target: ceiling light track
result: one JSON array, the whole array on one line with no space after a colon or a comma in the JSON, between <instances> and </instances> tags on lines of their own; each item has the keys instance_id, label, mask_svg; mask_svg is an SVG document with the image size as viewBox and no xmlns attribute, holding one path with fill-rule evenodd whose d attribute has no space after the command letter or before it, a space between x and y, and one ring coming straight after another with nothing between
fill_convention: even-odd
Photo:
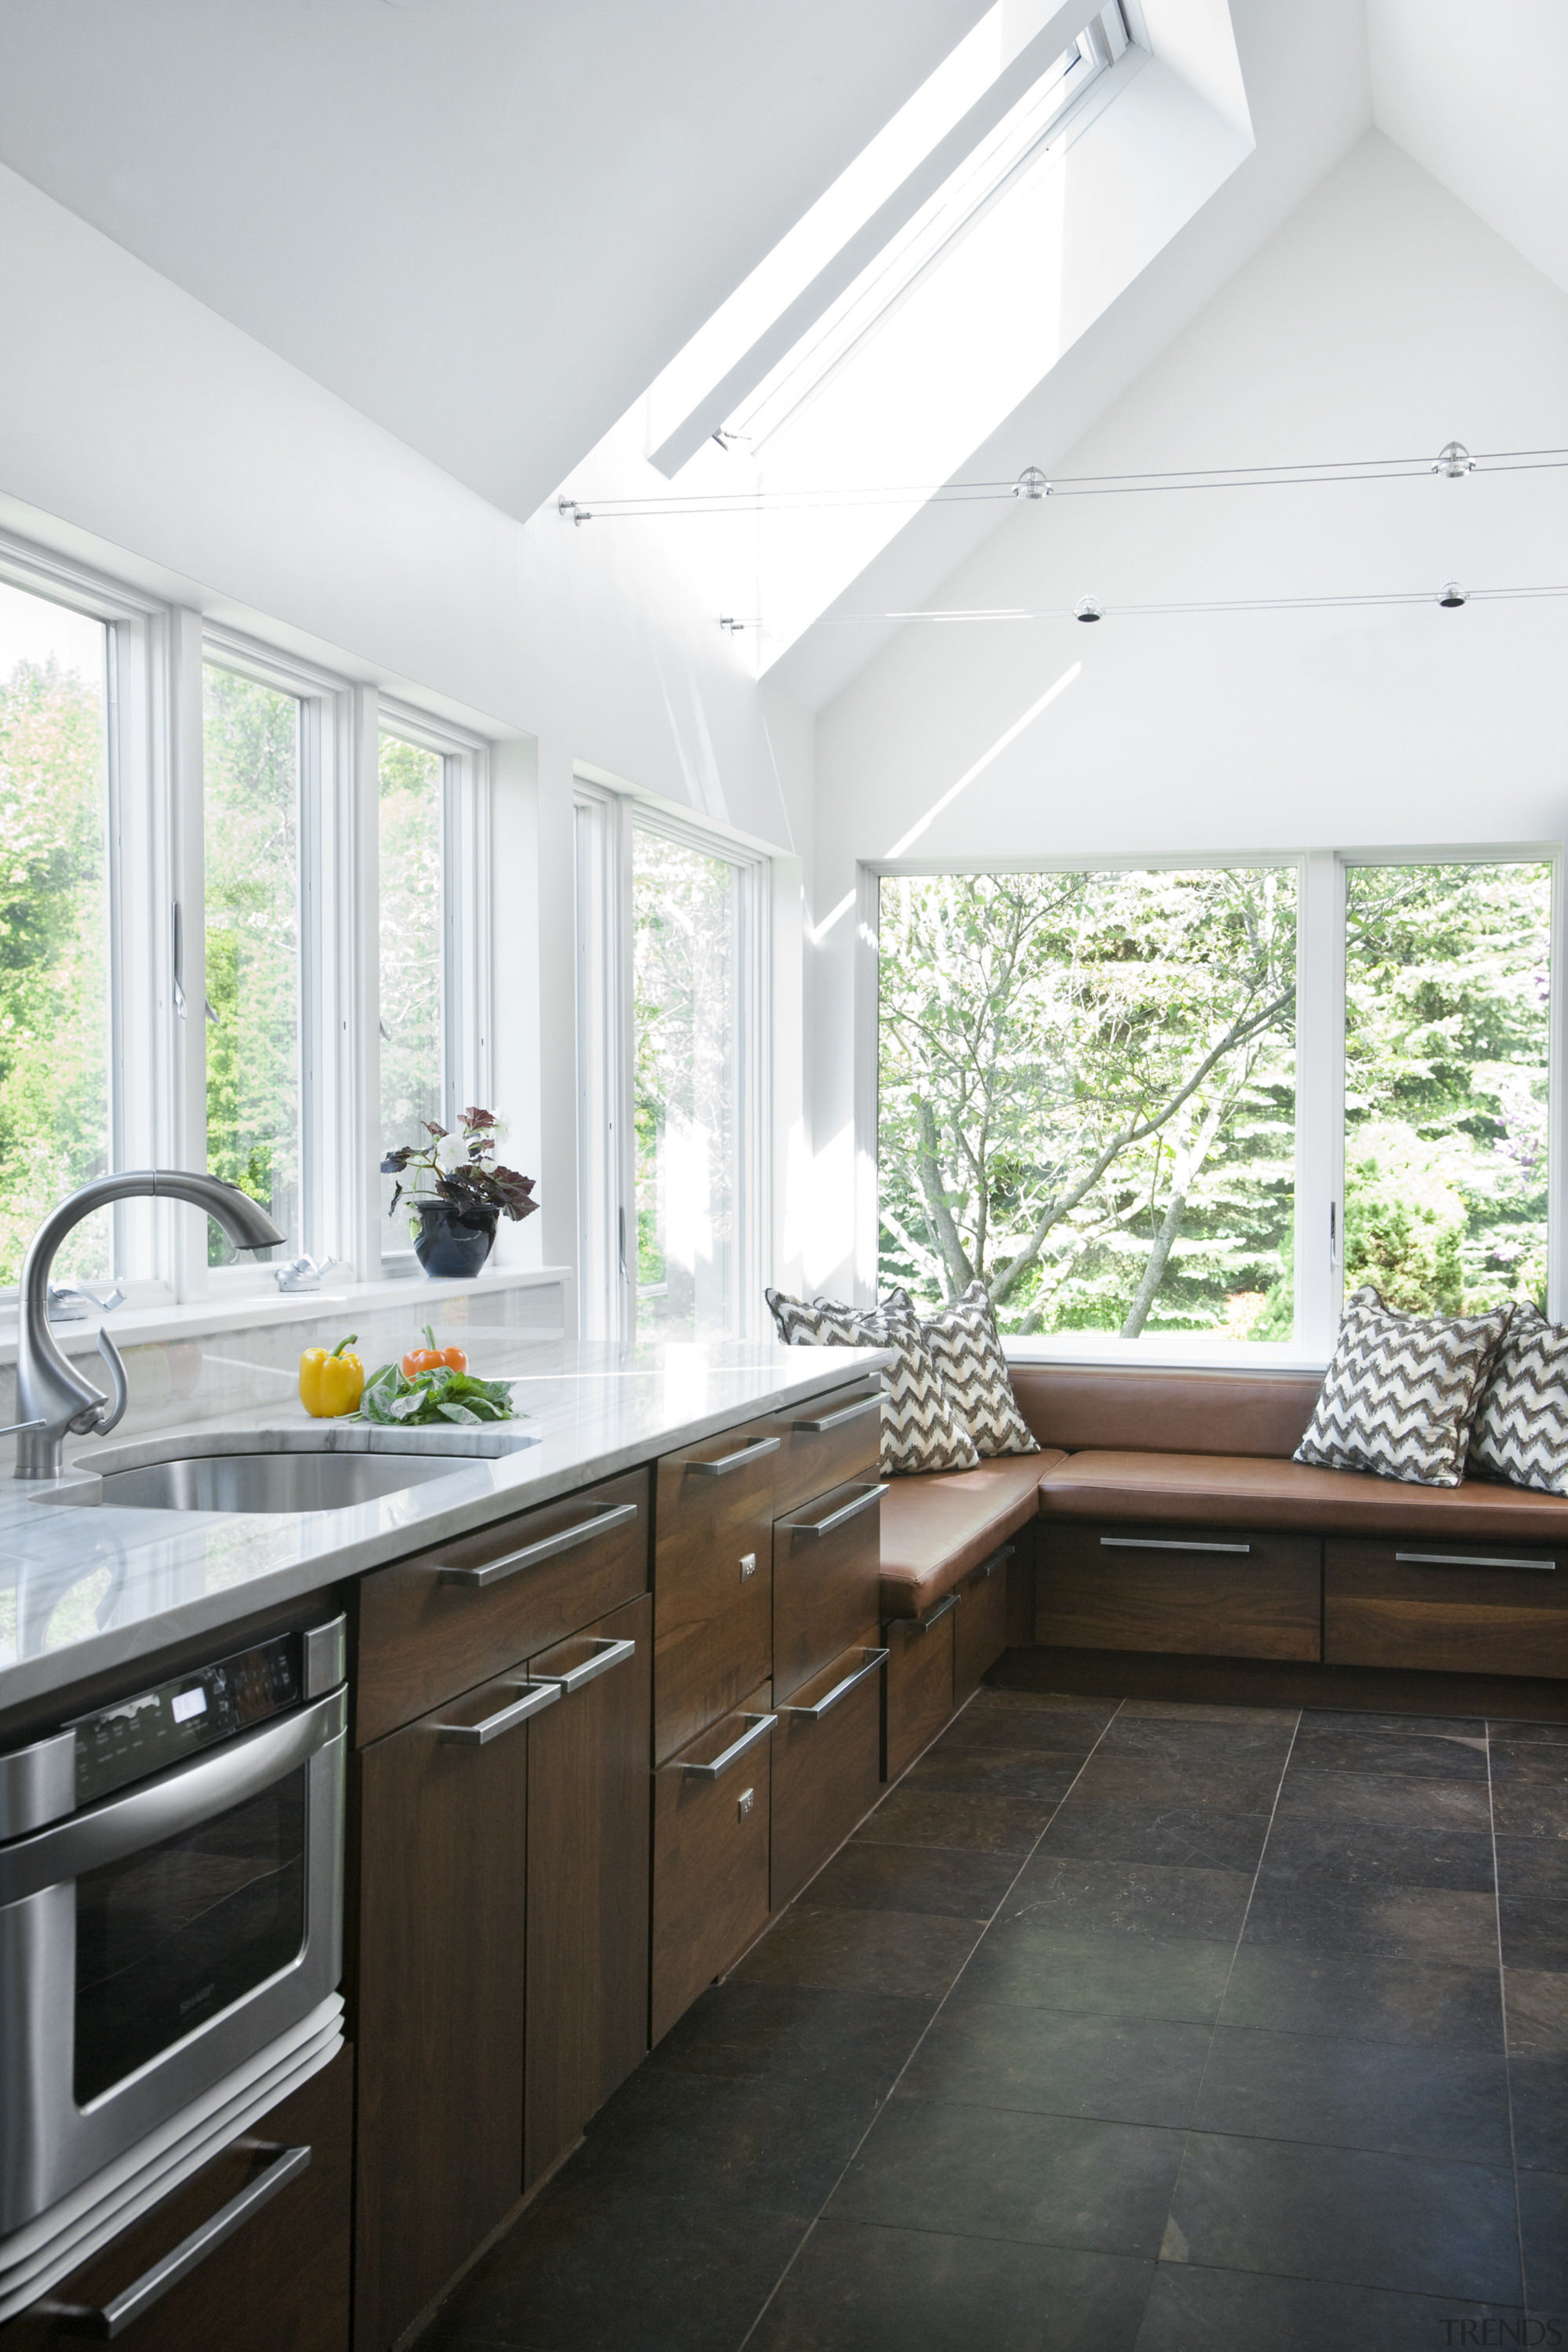
<instances>
[{"instance_id":1,"label":"ceiling light track","mask_svg":"<svg viewBox=\"0 0 1568 2352\"><path fill-rule=\"evenodd\" d=\"M1212 599L1115 604L1087 594L1074 605L990 607L924 608L823 614L816 625L1012 623L1072 619L1086 625L1113 619L1255 612L1331 611L1434 605L1454 611L1472 604L1568 599L1568 583L1473 590L1452 579L1437 589L1278 597ZM724 616L718 625L729 634L764 629L761 619Z\"/></svg>"},{"instance_id":2,"label":"ceiling light track","mask_svg":"<svg viewBox=\"0 0 1568 2352\"><path fill-rule=\"evenodd\" d=\"M665 494L645 499L609 498L588 503L563 496L556 500L558 514L574 524L608 520L741 516L883 505L934 505L994 501L1042 502L1052 498L1113 496L1205 489L1295 487L1434 478L1456 479L1473 475L1568 468L1568 448L1471 453L1460 443L1450 443L1434 458L1404 457L1222 468L1194 468L1054 478L1033 466L1010 481L982 480L849 488Z\"/></svg>"}]
</instances>

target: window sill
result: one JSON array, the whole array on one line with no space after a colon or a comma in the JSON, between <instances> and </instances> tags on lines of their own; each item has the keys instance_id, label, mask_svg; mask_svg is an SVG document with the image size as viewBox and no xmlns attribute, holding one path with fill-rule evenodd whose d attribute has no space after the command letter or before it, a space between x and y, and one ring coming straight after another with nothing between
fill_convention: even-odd
<instances>
[{"instance_id":1,"label":"window sill","mask_svg":"<svg viewBox=\"0 0 1568 2352\"><path fill-rule=\"evenodd\" d=\"M1321 1380L1327 1368L1327 1357L1304 1351L1292 1343L1232 1341L1203 1346L1195 1334L1174 1334L1153 1339L1123 1340L1111 1334L1073 1333L1044 1337L1003 1335L1004 1353L1009 1364L1185 1370L1191 1372L1247 1372Z\"/></svg>"},{"instance_id":2,"label":"window sill","mask_svg":"<svg viewBox=\"0 0 1568 2352\"><path fill-rule=\"evenodd\" d=\"M284 1293L247 1291L187 1305L124 1306L107 1316L89 1314L80 1321L50 1323L51 1335L67 1356L96 1356L98 1331L105 1327L122 1347L199 1338L212 1334L320 1320L329 1316L350 1319L365 1310L405 1305L416 1295L433 1310L432 1319L440 1320L439 1307L447 1301L527 1288L564 1287L574 1278L571 1268L551 1266L487 1270L475 1277L445 1279L384 1279L372 1283L328 1283L317 1290ZM0 1367L15 1366L17 1352L16 1309L9 1306L0 1313Z\"/></svg>"}]
</instances>

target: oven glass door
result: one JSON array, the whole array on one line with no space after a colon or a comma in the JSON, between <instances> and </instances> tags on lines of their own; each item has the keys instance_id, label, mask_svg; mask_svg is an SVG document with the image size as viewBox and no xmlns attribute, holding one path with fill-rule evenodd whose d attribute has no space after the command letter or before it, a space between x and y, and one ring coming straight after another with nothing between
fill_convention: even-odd
<instances>
[{"instance_id":1,"label":"oven glass door","mask_svg":"<svg viewBox=\"0 0 1568 2352\"><path fill-rule=\"evenodd\" d=\"M306 1766L301 1766L241 1804L181 1834L78 1877L76 1909L74 2098L79 2107L88 2104L298 1958L306 1940Z\"/></svg>"}]
</instances>

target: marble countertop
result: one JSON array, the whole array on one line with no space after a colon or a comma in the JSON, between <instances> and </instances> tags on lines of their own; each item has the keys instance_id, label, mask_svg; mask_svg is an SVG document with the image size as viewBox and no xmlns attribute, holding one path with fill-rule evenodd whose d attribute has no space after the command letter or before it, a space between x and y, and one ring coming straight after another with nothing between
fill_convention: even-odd
<instances>
[{"instance_id":1,"label":"marble countertop","mask_svg":"<svg viewBox=\"0 0 1568 2352\"><path fill-rule=\"evenodd\" d=\"M678 1343L635 1349L500 1333L470 1351L472 1370L488 1378L510 1378L520 1421L507 1427L536 1432L540 1442L500 1459L454 1458L450 1475L345 1510L281 1515L157 1511L110 1506L68 1508L26 1482L0 1480L0 1712L70 1690L72 1685L208 1631L221 1646L222 1629L258 1611L319 1591L368 1570L847 1382L889 1360L877 1349L784 1349L771 1342ZM332 1429L293 1410L172 1428L137 1441L121 1458L167 1456L184 1433L210 1452L220 1429L254 1441L258 1433ZM108 1454L113 1438L82 1449Z\"/></svg>"}]
</instances>

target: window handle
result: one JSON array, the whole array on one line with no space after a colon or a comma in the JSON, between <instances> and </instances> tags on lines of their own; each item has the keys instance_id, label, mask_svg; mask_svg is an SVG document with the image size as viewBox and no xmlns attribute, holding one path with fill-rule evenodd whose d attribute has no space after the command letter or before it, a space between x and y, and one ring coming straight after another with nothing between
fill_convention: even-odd
<instances>
[{"instance_id":1,"label":"window handle","mask_svg":"<svg viewBox=\"0 0 1568 2352\"><path fill-rule=\"evenodd\" d=\"M183 1021L187 1015L183 981L184 948L183 912L181 903L176 899L173 904L172 919L173 991L174 1003L177 1014Z\"/></svg>"}]
</instances>

